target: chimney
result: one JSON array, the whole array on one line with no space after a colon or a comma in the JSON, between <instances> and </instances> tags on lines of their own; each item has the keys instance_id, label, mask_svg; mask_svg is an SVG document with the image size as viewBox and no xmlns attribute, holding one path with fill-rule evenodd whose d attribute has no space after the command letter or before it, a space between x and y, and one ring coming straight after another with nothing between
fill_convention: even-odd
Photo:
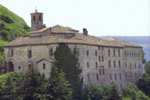
<instances>
[{"instance_id":1,"label":"chimney","mask_svg":"<svg viewBox=\"0 0 150 100\"><path fill-rule=\"evenodd\" d=\"M88 32L86 28L83 28L83 33L84 35L88 35Z\"/></svg>"}]
</instances>

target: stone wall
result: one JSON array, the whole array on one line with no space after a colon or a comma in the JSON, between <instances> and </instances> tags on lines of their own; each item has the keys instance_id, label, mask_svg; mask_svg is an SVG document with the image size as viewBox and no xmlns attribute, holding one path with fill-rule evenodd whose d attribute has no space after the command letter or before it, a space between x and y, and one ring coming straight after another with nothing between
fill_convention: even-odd
<instances>
[{"instance_id":1,"label":"stone wall","mask_svg":"<svg viewBox=\"0 0 150 100\"><path fill-rule=\"evenodd\" d=\"M134 83L141 77L142 73L142 49L140 48L134 48L128 47L122 48L108 47L96 46L77 44L68 44L69 47L73 52L74 48L77 52L77 56L79 61L78 65L82 70L81 78L82 76L83 78L84 85L89 85L87 84L95 83L99 86L103 83L109 83L114 81L119 90L122 86L127 84L130 82L134 82ZM29 64L31 64L35 70L36 68L37 70L37 61L43 58L50 59L49 50L53 48L53 52L56 50L57 44L51 44L49 45L45 45L29 46L13 47L9 48L5 48L5 60L7 63L12 60L16 72L24 72L29 70ZM32 57L28 59L28 51L31 50L32 52ZM11 51L12 49L13 51L13 56L8 56ZM130 53L134 56L129 56L131 54L126 55L124 54L126 53ZM108 53L108 52L110 49L110 57ZM47 77L48 72L45 72ZM111 65L110 67L109 62L110 60ZM115 56L114 54L113 52L115 52ZM120 55L119 57L119 53L120 51ZM115 60L115 65L114 63ZM120 61L120 66L119 64ZM131 68L130 66L131 63Z\"/></svg>"}]
</instances>

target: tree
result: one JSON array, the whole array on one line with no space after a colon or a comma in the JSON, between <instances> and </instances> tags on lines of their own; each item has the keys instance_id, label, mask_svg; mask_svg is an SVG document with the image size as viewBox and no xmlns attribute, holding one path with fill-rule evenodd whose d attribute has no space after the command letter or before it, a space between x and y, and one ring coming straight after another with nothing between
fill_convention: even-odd
<instances>
[{"instance_id":1,"label":"tree","mask_svg":"<svg viewBox=\"0 0 150 100\"><path fill-rule=\"evenodd\" d=\"M117 90L114 83L111 83L111 85L110 94L106 100L122 100L122 99Z\"/></svg>"},{"instance_id":2,"label":"tree","mask_svg":"<svg viewBox=\"0 0 150 100\"><path fill-rule=\"evenodd\" d=\"M15 99L16 97L16 93L14 84L16 80L17 81L20 77L20 74L19 74L15 72L11 72L3 75L1 75L0 80L0 96L1 94L0 99L3 100L17 100Z\"/></svg>"},{"instance_id":3,"label":"tree","mask_svg":"<svg viewBox=\"0 0 150 100\"><path fill-rule=\"evenodd\" d=\"M41 93L40 88L42 84L42 83L44 80L40 74L36 72L28 72L24 73L21 77L20 80L16 81L15 84L15 90L17 94L16 99L14 100L36 100L35 97L35 96L37 93Z\"/></svg>"},{"instance_id":4,"label":"tree","mask_svg":"<svg viewBox=\"0 0 150 100\"><path fill-rule=\"evenodd\" d=\"M142 78L143 79L140 79L137 83L138 88L142 91L147 95L150 96L150 74L144 74Z\"/></svg>"},{"instance_id":5,"label":"tree","mask_svg":"<svg viewBox=\"0 0 150 100\"><path fill-rule=\"evenodd\" d=\"M146 62L144 68L145 66L145 72L148 74L150 74L150 61Z\"/></svg>"},{"instance_id":6,"label":"tree","mask_svg":"<svg viewBox=\"0 0 150 100\"><path fill-rule=\"evenodd\" d=\"M83 93L81 91L83 83L82 85L82 79L80 79L80 75L82 71L81 69L77 67L78 59L76 57L76 53L74 50L74 55L66 44L61 43L61 44L58 45L54 54L56 60L55 64L56 66L59 70L59 72L63 71L65 74L66 81L67 80L69 81L71 85L70 86L73 90L73 98L78 100L80 99L80 95Z\"/></svg>"},{"instance_id":7,"label":"tree","mask_svg":"<svg viewBox=\"0 0 150 100\"><path fill-rule=\"evenodd\" d=\"M72 91L71 88L69 88L70 85L68 81L65 80L64 75L66 75L62 72L58 72L58 69L53 65L51 70L50 77L47 83L46 82L46 86L45 91L46 91L44 95L42 96L47 99L44 100L70 100L71 98Z\"/></svg>"},{"instance_id":8,"label":"tree","mask_svg":"<svg viewBox=\"0 0 150 100\"><path fill-rule=\"evenodd\" d=\"M142 51L142 63L145 64L146 62L146 60L144 56L145 56L145 54L143 50Z\"/></svg>"},{"instance_id":9,"label":"tree","mask_svg":"<svg viewBox=\"0 0 150 100\"><path fill-rule=\"evenodd\" d=\"M133 84L130 83L128 86L123 87L123 94L122 92L123 97L127 97L132 99L133 100L150 100L150 98L147 96Z\"/></svg>"},{"instance_id":10,"label":"tree","mask_svg":"<svg viewBox=\"0 0 150 100\"><path fill-rule=\"evenodd\" d=\"M102 89L97 86L96 84L92 84L90 87L86 87L84 90L84 95L83 99L86 100L101 100L103 97L102 93Z\"/></svg>"}]
</instances>

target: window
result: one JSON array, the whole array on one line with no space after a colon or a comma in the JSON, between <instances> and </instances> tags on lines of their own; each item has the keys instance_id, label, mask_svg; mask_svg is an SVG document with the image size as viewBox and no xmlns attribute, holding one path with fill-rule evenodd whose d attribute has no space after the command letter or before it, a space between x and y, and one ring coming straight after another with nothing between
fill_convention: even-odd
<instances>
[{"instance_id":1,"label":"window","mask_svg":"<svg viewBox=\"0 0 150 100\"><path fill-rule=\"evenodd\" d=\"M99 56L99 62L101 62L101 56Z\"/></svg>"},{"instance_id":2,"label":"window","mask_svg":"<svg viewBox=\"0 0 150 100\"><path fill-rule=\"evenodd\" d=\"M114 67L116 67L116 62L114 60Z\"/></svg>"},{"instance_id":3,"label":"window","mask_svg":"<svg viewBox=\"0 0 150 100\"><path fill-rule=\"evenodd\" d=\"M100 51L100 46L98 48Z\"/></svg>"},{"instance_id":4,"label":"window","mask_svg":"<svg viewBox=\"0 0 150 100\"><path fill-rule=\"evenodd\" d=\"M30 50L28 50L28 58L31 58L32 56L32 51Z\"/></svg>"},{"instance_id":5,"label":"window","mask_svg":"<svg viewBox=\"0 0 150 100\"><path fill-rule=\"evenodd\" d=\"M53 56L53 49L50 49L49 52L49 57Z\"/></svg>"},{"instance_id":6,"label":"window","mask_svg":"<svg viewBox=\"0 0 150 100\"><path fill-rule=\"evenodd\" d=\"M99 77L97 73L96 76L97 82L99 79Z\"/></svg>"},{"instance_id":7,"label":"window","mask_svg":"<svg viewBox=\"0 0 150 100\"><path fill-rule=\"evenodd\" d=\"M113 56L115 56L115 49L113 49Z\"/></svg>"},{"instance_id":8,"label":"window","mask_svg":"<svg viewBox=\"0 0 150 100\"><path fill-rule=\"evenodd\" d=\"M19 69L21 69L20 65L18 68Z\"/></svg>"},{"instance_id":9,"label":"window","mask_svg":"<svg viewBox=\"0 0 150 100\"><path fill-rule=\"evenodd\" d=\"M97 56L97 51L95 51L95 56Z\"/></svg>"},{"instance_id":10,"label":"window","mask_svg":"<svg viewBox=\"0 0 150 100\"><path fill-rule=\"evenodd\" d=\"M42 21L42 17L40 15L39 17L39 21Z\"/></svg>"},{"instance_id":11,"label":"window","mask_svg":"<svg viewBox=\"0 0 150 100\"><path fill-rule=\"evenodd\" d=\"M47 68L46 67L44 62L43 65L43 69Z\"/></svg>"},{"instance_id":12,"label":"window","mask_svg":"<svg viewBox=\"0 0 150 100\"><path fill-rule=\"evenodd\" d=\"M97 61L96 63L96 69L98 66Z\"/></svg>"},{"instance_id":13,"label":"window","mask_svg":"<svg viewBox=\"0 0 150 100\"><path fill-rule=\"evenodd\" d=\"M112 76L113 75L109 74L110 80L112 80Z\"/></svg>"},{"instance_id":14,"label":"window","mask_svg":"<svg viewBox=\"0 0 150 100\"><path fill-rule=\"evenodd\" d=\"M104 62L104 56L102 56L102 62Z\"/></svg>"},{"instance_id":15,"label":"window","mask_svg":"<svg viewBox=\"0 0 150 100\"><path fill-rule=\"evenodd\" d=\"M122 74L120 72L119 77L120 75L120 80L122 80Z\"/></svg>"},{"instance_id":16,"label":"window","mask_svg":"<svg viewBox=\"0 0 150 100\"><path fill-rule=\"evenodd\" d=\"M32 71L32 65L30 64L28 64L28 70L31 71Z\"/></svg>"},{"instance_id":17,"label":"window","mask_svg":"<svg viewBox=\"0 0 150 100\"><path fill-rule=\"evenodd\" d=\"M115 73L115 80L117 80L117 75Z\"/></svg>"},{"instance_id":18,"label":"window","mask_svg":"<svg viewBox=\"0 0 150 100\"><path fill-rule=\"evenodd\" d=\"M110 49L108 49L108 55L110 58Z\"/></svg>"},{"instance_id":19,"label":"window","mask_svg":"<svg viewBox=\"0 0 150 100\"><path fill-rule=\"evenodd\" d=\"M87 68L89 68L89 62L87 62Z\"/></svg>"},{"instance_id":20,"label":"window","mask_svg":"<svg viewBox=\"0 0 150 100\"><path fill-rule=\"evenodd\" d=\"M120 48L118 51L118 55L120 58Z\"/></svg>"},{"instance_id":21,"label":"window","mask_svg":"<svg viewBox=\"0 0 150 100\"><path fill-rule=\"evenodd\" d=\"M99 69L99 72L101 76L101 69Z\"/></svg>"},{"instance_id":22,"label":"window","mask_svg":"<svg viewBox=\"0 0 150 100\"><path fill-rule=\"evenodd\" d=\"M14 54L13 49L11 49L11 58Z\"/></svg>"},{"instance_id":23,"label":"window","mask_svg":"<svg viewBox=\"0 0 150 100\"><path fill-rule=\"evenodd\" d=\"M110 69L111 66L111 61L109 59L108 63Z\"/></svg>"},{"instance_id":24,"label":"window","mask_svg":"<svg viewBox=\"0 0 150 100\"><path fill-rule=\"evenodd\" d=\"M121 63L119 59L119 63L118 61L119 69L121 67Z\"/></svg>"},{"instance_id":25,"label":"window","mask_svg":"<svg viewBox=\"0 0 150 100\"><path fill-rule=\"evenodd\" d=\"M87 51L87 56L89 56L89 51Z\"/></svg>"},{"instance_id":26,"label":"window","mask_svg":"<svg viewBox=\"0 0 150 100\"><path fill-rule=\"evenodd\" d=\"M34 17L36 16L33 16L33 20L34 22L36 18Z\"/></svg>"}]
</instances>

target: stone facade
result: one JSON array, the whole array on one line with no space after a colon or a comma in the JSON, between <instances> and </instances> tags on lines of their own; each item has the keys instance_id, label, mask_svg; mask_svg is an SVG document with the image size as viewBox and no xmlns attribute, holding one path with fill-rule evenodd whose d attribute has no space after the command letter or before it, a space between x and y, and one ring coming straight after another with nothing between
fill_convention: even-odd
<instances>
[{"instance_id":1,"label":"stone facade","mask_svg":"<svg viewBox=\"0 0 150 100\"><path fill-rule=\"evenodd\" d=\"M82 69L81 77L83 77L83 81L84 85L89 85L87 84L96 83L100 87L102 83L106 83L115 82L119 90L121 90L121 87L131 82L136 83L139 78L141 78L142 74L142 47L137 45L116 39L111 38L109 39L101 39L88 35L87 31L86 29L86 34L82 33L80 33L76 30L72 29L68 27L64 27L57 25L53 27L40 29L36 31L32 31L30 37L21 37L11 42L4 47L5 59L5 63L6 61L8 71L13 71L21 73L26 71L33 70L38 70L43 76L48 77L51 69L52 63L53 62L48 59L54 59L53 53L54 53L59 43L63 43L67 44L72 51L75 50L77 51L78 62L78 66Z\"/></svg>"}]
</instances>

